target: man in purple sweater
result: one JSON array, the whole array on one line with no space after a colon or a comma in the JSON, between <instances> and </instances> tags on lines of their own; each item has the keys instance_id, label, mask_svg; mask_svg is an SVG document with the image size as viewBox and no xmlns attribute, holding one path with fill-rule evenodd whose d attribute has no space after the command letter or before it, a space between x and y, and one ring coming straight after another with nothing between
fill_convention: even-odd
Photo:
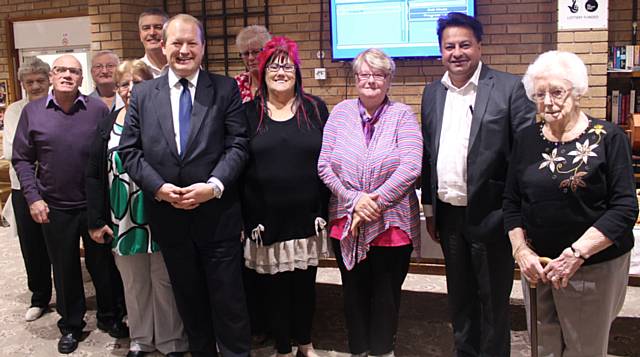
<instances>
[{"instance_id":1,"label":"man in purple sweater","mask_svg":"<svg viewBox=\"0 0 640 357\"><path fill-rule=\"evenodd\" d=\"M90 239L87 228L85 189L85 170L90 144L95 135L97 124L109 111L99 99L90 98L81 94L78 89L82 81L82 68L77 59L70 55L63 55L55 60L49 76L54 89L49 95L29 103L23 109L14 140L12 161L33 219L41 224L49 257L53 266L57 310L60 315L58 326L62 334L58 344L58 352L67 354L75 350L82 335L82 329L86 324L83 320L86 308L79 252L79 237L82 237L85 250L86 265L96 288L98 327L108 332L112 337L124 337L129 334L121 320L122 284L114 264L109 244L98 244Z\"/></svg>"}]
</instances>

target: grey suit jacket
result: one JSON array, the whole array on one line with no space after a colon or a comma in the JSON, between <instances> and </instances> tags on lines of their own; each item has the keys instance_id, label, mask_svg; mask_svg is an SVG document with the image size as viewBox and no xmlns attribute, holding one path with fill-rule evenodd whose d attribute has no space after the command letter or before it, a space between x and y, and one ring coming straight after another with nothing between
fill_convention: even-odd
<instances>
[{"instance_id":1,"label":"grey suit jacket","mask_svg":"<svg viewBox=\"0 0 640 357\"><path fill-rule=\"evenodd\" d=\"M484 64L480 73L469 138L467 165L467 204L465 233L473 239L486 242L491 240L504 238L502 202L509 158L515 132L535 122L536 107L527 97L519 77L511 74L495 70ZM422 179L422 204L434 204L434 219L438 212L435 204L437 197L437 161L447 88L438 80L427 85L424 90L421 109L424 144Z\"/></svg>"}]
</instances>

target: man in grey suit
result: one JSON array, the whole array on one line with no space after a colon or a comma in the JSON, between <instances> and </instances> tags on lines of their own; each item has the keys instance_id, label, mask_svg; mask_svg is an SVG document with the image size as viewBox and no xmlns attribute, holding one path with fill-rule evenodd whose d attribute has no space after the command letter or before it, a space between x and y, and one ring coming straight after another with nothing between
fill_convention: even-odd
<instances>
[{"instance_id":1,"label":"man in grey suit","mask_svg":"<svg viewBox=\"0 0 640 357\"><path fill-rule=\"evenodd\" d=\"M422 201L425 211L427 230L432 238L441 244L445 258L448 295L454 334L454 343L457 356L510 356L509 301L514 266L508 239L504 233L502 211L502 197L513 136L516 131L535 122L535 106L527 98L519 77L492 69L481 62L482 24L474 18L460 13L450 13L438 21L438 32L443 64L447 70L441 80L428 84L424 90L421 109L424 150L422 181Z\"/></svg>"},{"instance_id":2,"label":"man in grey suit","mask_svg":"<svg viewBox=\"0 0 640 357\"><path fill-rule=\"evenodd\" d=\"M233 79L209 73L200 69L205 43L202 26L196 18L182 14L169 19L163 30L162 47L169 64L168 74L134 86L120 144L126 170L143 191L151 229L165 260L179 311L189 340L191 355L196 356L216 356L216 342L223 356L249 356L250 346L249 322L241 276L242 252L239 233L242 229L237 180L248 157L248 139L245 118L237 85Z\"/></svg>"}]
</instances>

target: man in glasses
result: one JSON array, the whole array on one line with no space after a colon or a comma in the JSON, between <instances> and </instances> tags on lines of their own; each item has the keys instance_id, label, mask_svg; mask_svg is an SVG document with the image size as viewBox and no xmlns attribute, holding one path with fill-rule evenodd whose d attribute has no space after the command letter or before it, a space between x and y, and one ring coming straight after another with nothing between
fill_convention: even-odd
<instances>
[{"instance_id":1,"label":"man in glasses","mask_svg":"<svg viewBox=\"0 0 640 357\"><path fill-rule=\"evenodd\" d=\"M138 22L139 34L140 40L144 47L145 55L139 59L146 63L155 78L167 73L168 68L166 56L163 54L161 45L162 37L162 31L164 24L168 21L168 16L166 12L157 8L150 8L145 10L139 15Z\"/></svg>"},{"instance_id":2,"label":"man in glasses","mask_svg":"<svg viewBox=\"0 0 640 357\"><path fill-rule=\"evenodd\" d=\"M449 304L454 335L455 356L510 356L509 300L512 284L514 261L511 255L510 244L503 228L502 197L513 136L516 131L533 123L536 109L526 96L519 77L495 70L481 62L482 25L477 19L455 11L439 19L437 30L445 73L441 79L425 86L421 108L424 145L422 184L422 202L425 206L426 226L429 236L441 244L445 260Z\"/></svg>"},{"instance_id":3,"label":"man in glasses","mask_svg":"<svg viewBox=\"0 0 640 357\"><path fill-rule=\"evenodd\" d=\"M62 335L58 343L58 352L66 354L73 352L82 336L82 330L86 324L83 319L86 309L79 250L79 236L83 239L86 265L96 289L98 326L108 331L113 337L127 337L128 331L118 319L123 313L117 309L118 293L123 293L112 273L117 273L109 244L99 244L90 239L87 228L85 186L84 180L89 148L97 129L97 124L109 111L100 100L82 95L78 90L83 78L81 64L73 55L63 55L55 60L49 76L53 89L49 94L28 103L23 109L14 138L12 161L33 221L41 224L48 255L52 265L56 292L56 308L61 317L57 323Z\"/></svg>"},{"instance_id":4,"label":"man in glasses","mask_svg":"<svg viewBox=\"0 0 640 357\"><path fill-rule=\"evenodd\" d=\"M116 86L114 78L114 72L120 61L118 56L113 51L105 50L96 53L93 55L91 63L91 75L96 88L90 95L90 96L101 99L102 101L112 112L121 108L124 106L124 102L120 96L116 93Z\"/></svg>"}]
</instances>

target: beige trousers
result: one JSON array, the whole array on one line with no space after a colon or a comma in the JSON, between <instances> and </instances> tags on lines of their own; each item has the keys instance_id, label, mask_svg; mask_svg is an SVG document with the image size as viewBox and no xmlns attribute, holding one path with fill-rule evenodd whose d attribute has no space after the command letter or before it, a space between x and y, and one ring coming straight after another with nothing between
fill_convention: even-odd
<instances>
[{"instance_id":1,"label":"beige trousers","mask_svg":"<svg viewBox=\"0 0 640 357\"><path fill-rule=\"evenodd\" d=\"M138 254L130 256L115 256L115 261L123 281L130 333L130 350L150 352L157 350L164 354L172 352L184 352L189 350L188 340L184 331L182 321L178 313L168 273L161 252L149 254Z\"/></svg>"},{"instance_id":2,"label":"beige trousers","mask_svg":"<svg viewBox=\"0 0 640 357\"><path fill-rule=\"evenodd\" d=\"M628 253L614 259L593 265L581 267L571 279L567 287L556 290L549 284L540 284L537 288L538 316L538 336L539 356L558 357L607 357L607 351L610 327L623 305L627 288L630 259L630 254ZM525 279L522 279L528 321L530 316L528 287Z\"/></svg>"}]
</instances>

